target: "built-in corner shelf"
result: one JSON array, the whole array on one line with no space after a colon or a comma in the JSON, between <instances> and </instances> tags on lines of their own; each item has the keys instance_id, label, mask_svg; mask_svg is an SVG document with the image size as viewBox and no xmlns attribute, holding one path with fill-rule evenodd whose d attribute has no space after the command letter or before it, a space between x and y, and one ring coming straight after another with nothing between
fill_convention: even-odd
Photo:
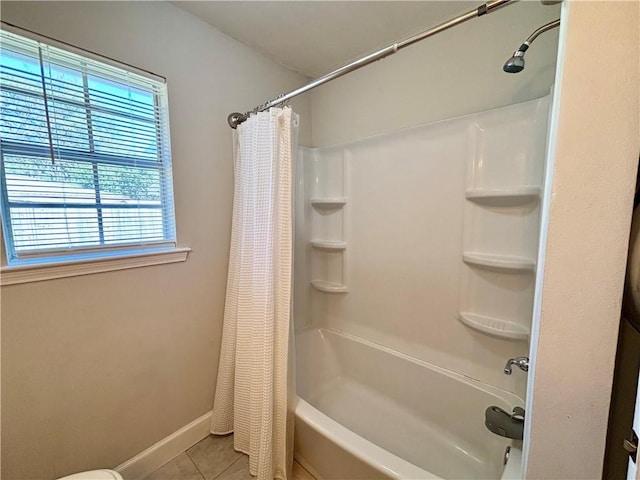
<instances>
[{"instance_id":1,"label":"built-in corner shelf","mask_svg":"<svg viewBox=\"0 0 640 480\"><path fill-rule=\"evenodd\" d=\"M539 199L540 193L540 188L536 186L524 186L520 187L491 189L472 189L466 190L465 194L467 199L476 203L493 206L516 206L528 204Z\"/></svg>"},{"instance_id":2,"label":"built-in corner shelf","mask_svg":"<svg viewBox=\"0 0 640 480\"><path fill-rule=\"evenodd\" d=\"M311 280L311 286L315 289L322 292L327 293L347 293L349 288L345 285L337 283L324 281L320 280Z\"/></svg>"},{"instance_id":3,"label":"built-in corner shelf","mask_svg":"<svg viewBox=\"0 0 640 480\"><path fill-rule=\"evenodd\" d=\"M482 268L510 272L521 272L534 271L535 267L535 259L513 256L489 254L473 252L463 252L463 260L466 264Z\"/></svg>"},{"instance_id":4,"label":"built-in corner shelf","mask_svg":"<svg viewBox=\"0 0 640 480\"><path fill-rule=\"evenodd\" d=\"M311 205L317 208L322 209L338 209L343 207L346 203L346 199L342 197L337 197L333 198L310 198Z\"/></svg>"},{"instance_id":5,"label":"built-in corner shelf","mask_svg":"<svg viewBox=\"0 0 640 480\"><path fill-rule=\"evenodd\" d=\"M342 251L346 249L347 243L343 241L318 240L312 240L310 243L313 248L324 250L333 251Z\"/></svg>"},{"instance_id":6,"label":"built-in corner shelf","mask_svg":"<svg viewBox=\"0 0 640 480\"><path fill-rule=\"evenodd\" d=\"M526 327L509 321L466 312L460 312L458 318L461 322L471 328L485 334L496 337L513 340L528 340L530 332Z\"/></svg>"}]
</instances>

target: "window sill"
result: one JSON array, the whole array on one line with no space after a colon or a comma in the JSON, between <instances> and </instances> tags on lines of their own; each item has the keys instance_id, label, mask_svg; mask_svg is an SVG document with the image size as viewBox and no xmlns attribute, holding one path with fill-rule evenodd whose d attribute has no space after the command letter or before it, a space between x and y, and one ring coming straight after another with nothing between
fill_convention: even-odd
<instances>
[{"instance_id":1,"label":"window sill","mask_svg":"<svg viewBox=\"0 0 640 480\"><path fill-rule=\"evenodd\" d=\"M47 264L4 266L0 269L0 285L4 286L49 280L54 279L113 271L156 265L182 262L186 261L191 248L185 247L165 250L160 250L135 253L99 258L66 261Z\"/></svg>"}]
</instances>

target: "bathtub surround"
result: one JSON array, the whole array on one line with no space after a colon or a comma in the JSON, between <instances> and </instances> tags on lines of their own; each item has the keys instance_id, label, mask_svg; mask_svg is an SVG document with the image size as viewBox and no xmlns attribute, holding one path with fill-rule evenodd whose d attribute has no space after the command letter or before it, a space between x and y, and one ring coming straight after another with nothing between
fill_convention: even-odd
<instances>
[{"instance_id":1,"label":"bathtub surround","mask_svg":"<svg viewBox=\"0 0 640 480\"><path fill-rule=\"evenodd\" d=\"M55 478L76 472L119 465L211 410L220 344L229 248L233 180L232 143L225 116L232 109L248 109L262 100L305 83L307 79L281 67L173 5L163 2L2 2L0 14L3 20L167 77L168 84L178 244L193 249L187 262L2 287L2 479ZM293 105L303 117L308 117L308 99L298 98ZM301 142L310 143L309 121L302 121Z\"/></svg>"},{"instance_id":2,"label":"bathtub surround","mask_svg":"<svg viewBox=\"0 0 640 480\"><path fill-rule=\"evenodd\" d=\"M540 99L434 123L329 148L301 149L296 225L295 320L297 330L309 325L339 330L483 382L525 398L526 374L518 369L511 377L503 373L506 360L527 353L531 326L539 218L539 203L543 180L549 96Z\"/></svg>"},{"instance_id":3,"label":"bathtub surround","mask_svg":"<svg viewBox=\"0 0 640 480\"><path fill-rule=\"evenodd\" d=\"M291 368L291 303L293 248L293 191L294 153L296 149L298 117L289 107L275 108L252 115L238 127L236 154L234 165L234 195L230 259L229 263L222 342L211 424L211 433L226 434L234 432L234 448L249 455L249 471L260 480L290 479L293 459L293 423L295 392Z\"/></svg>"}]
</instances>

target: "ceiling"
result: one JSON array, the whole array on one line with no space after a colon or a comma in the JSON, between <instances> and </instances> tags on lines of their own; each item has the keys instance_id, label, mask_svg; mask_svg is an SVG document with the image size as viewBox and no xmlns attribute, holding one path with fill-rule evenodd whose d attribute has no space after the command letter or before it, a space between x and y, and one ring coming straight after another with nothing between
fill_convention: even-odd
<instances>
[{"instance_id":1,"label":"ceiling","mask_svg":"<svg viewBox=\"0 0 640 480\"><path fill-rule=\"evenodd\" d=\"M449 19L458 14L472 9L482 2L451 1L242 1L175 1L174 5L195 15L235 39L264 54L279 63L308 77L316 78L365 54L369 53Z\"/></svg>"}]
</instances>

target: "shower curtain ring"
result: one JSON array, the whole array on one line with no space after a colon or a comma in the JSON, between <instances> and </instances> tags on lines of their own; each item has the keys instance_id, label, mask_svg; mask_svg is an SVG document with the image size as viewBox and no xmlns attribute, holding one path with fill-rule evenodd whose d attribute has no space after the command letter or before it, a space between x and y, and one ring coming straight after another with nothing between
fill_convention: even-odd
<instances>
[{"instance_id":1,"label":"shower curtain ring","mask_svg":"<svg viewBox=\"0 0 640 480\"><path fill-rule=\"evenodd\" d=\"M284 93L282 93L279 95L274 99L276 102L274 106L281 107L285 107L289 105L290 99L286 99L281 101L277 101L280 99L286 96L286 94Z\"/></svg>"}]
</instances>

